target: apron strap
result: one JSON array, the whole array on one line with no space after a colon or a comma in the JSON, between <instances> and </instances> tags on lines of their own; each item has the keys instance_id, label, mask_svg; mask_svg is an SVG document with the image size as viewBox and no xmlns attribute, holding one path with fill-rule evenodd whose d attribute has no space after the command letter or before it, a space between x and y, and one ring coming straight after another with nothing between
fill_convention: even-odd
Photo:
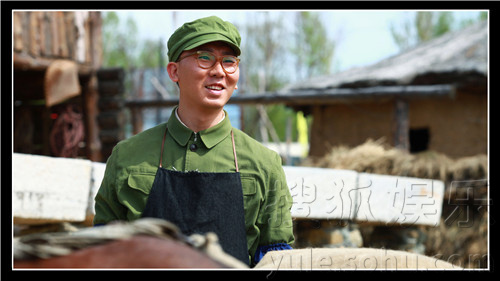
<instances>
[{"instance_id":1,"label":"apron strap","mask_svg":"<svg viewBox=\"0 0 500 281\"><path fill-rule=\"evenodd\" d=\"M162 166L162 158L164 149L164 145L168 129L168 125L167 124L165 131L162 141L160 156L159 165L160 169Z\"/></svg>"},{"instance_id":2,"label":"apron strap","mask_svg":"<svg viewBox=\"0 0 500 281\"><path fill-rule=\"evenodd\" d=\"M231 130L232 147L233 147L234 160L235 164L236 172L239 172L239 170L235 145L233 130ZM168 129L168 126L166 126L165 132L162 141L161 150L160 155L159 166L161 169L162 165L162 159L164 148L164 146Z\"/></svg>"},{"instance_id":3,"label":"apron strap","mask_svg":"<svg viewBox=\"0 0 500 281\"><path fill-rule=\"evenodd\" d=\"M235 164L236 170L236 172L239 172L239 170L237 158L235 146L235 144L233 130L231 130L231 134L233 150Z\"/></svg>"}]
</instances>

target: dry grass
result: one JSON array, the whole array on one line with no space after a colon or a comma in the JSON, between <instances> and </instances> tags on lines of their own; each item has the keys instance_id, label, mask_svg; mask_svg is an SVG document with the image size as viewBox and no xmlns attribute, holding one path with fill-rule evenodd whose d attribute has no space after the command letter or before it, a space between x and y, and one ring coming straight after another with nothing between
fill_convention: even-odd
<instances>
[{"instance_id":1,"label":"dry grass","mask_svg":"<svg viewBox=\"0 0 500 281\"><path fill-rule=\"evenodd\" d=\"M464 180L485 179L487 176L487 155L480 155L456 159L452 159L443 154L432 151L426 151L421 153L413 154L388 146L384 139L374 140L369 139L365 143L353 148L349 148L345 146L334 147L328 154L321 158L317 159L308 159L302 164L305 166L323 167L328 168L353 170L361 172L390 175L435 179L441 180L446 183L456 180Z\"/></svg>"}]
</instances>

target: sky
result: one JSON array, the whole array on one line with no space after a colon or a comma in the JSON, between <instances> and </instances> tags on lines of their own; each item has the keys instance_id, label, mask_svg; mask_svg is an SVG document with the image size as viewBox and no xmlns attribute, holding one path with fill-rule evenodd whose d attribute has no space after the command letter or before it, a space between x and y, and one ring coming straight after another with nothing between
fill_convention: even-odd
<instances>
[{"instance_id":1,"label":"sky","mask_svg":"<svg viewBox=\"0 0 500 281\"><path fill-rule=\"evenodd\" d=\"M394 42L390 33L390 25L401 23L407 18L414 16L415 11L409 10L314 10L320 14L324 24L329 30L328 36L337 43L333 63L333 72L342 71L354 67L372 64L398 53L399 49ZM264 12L260 10L181 10L177 11L167 10L122 10L117 13L123 21L129 16L133 18L138 26L140 38L157 40L161 38L166 42L175 29L184 23L202 17L214 15L218 16L237 25L243 26L247 22L255 19L255 14ZM297 10L275 11L269 12L271 16L278 14L284 15L285 22L291 22ZM461 10L455 12L455 18L477 17L478 11L471 11ZM242 42L244 37L242 33Z\"/></svg>"}]
</instances>

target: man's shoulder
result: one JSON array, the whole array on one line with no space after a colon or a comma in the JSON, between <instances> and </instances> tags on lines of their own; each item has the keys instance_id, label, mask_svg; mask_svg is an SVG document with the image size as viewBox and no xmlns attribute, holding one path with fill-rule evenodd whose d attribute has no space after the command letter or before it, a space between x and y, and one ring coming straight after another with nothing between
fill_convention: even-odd
<instances>
[{"instance_id":1,"label":"man's shoulder","mask_svg":"<svg viewBox=\"0 0 500 281\"><path fill-rule=\"evenodd\" d=\"M237 151L239 146L244 147L248 152L257 156L262 156L258 158L268 159L268 160L272 157L276 158L280 155L275 151L268 148L258 141L248 135L244 132L238 129L234 128L233 129L235 140L236 145L237 143Z\"/></svg>"},{"instance_id":2,"label":"man's shoulder","mask_svg":"<svg viewBox=\"0 0 500 281\"><path fill-rule=\"evenodd\" d=\"M161 149L163 135L165 127L165 123L162 123L119 142L114 148L112 155L119 166L131 166L138 165L141 163L147 163L155 166Z\"/></svg>"},{"instance_id":3,"label":"man's shoulder","mask_svg":"<svg viewBox=\"0 0 500 281\"><path fill-rule=\"evenodd\" d=\"M154 145L160 147L161 145L162 138L165 128L165 123L163 123L143 131L126 139L119 142L117 146L121 148L132 148L140 146L145 146Z\"/></svg>"}]
</instances>

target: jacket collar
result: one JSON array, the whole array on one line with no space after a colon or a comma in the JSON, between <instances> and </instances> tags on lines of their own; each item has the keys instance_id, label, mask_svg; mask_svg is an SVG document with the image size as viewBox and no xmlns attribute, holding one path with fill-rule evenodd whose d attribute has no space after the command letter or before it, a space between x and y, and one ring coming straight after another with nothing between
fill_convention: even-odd
<instances>
[{"instance_id":1,"label":"jacket collar","mask_svg":"<svg viewBox=\"0 0 500 281\"><path fill-rule=\"evenodd\" d=\"M232 127L226 111L224 109L225 118L221 122L214 126L205 130L198 132L198 135L205 146L209 149L213 147L227 137L228 137L232 129ZM180 146L186 146L194 132L190 129L183 125L177 117L175 112L176 112L177 107L175 107L172 112L170 117L167 123L169 133Z\"/></svg>"}]
</instances>

